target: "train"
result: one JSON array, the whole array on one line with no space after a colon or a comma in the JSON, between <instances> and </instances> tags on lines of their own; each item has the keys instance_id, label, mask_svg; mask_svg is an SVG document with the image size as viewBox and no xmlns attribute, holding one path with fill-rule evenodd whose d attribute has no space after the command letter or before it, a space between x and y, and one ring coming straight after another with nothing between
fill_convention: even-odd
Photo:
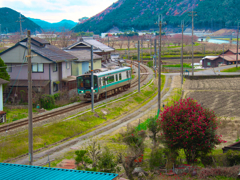
<instances>
[{"instance_id":1,"label":"train","mask_svg":"<svg viewBox=\"0 0 240 180\"><path fill-rule=\"evenodd\" d=\"M120 68L110 70L104 69L106 70L102 70L94 71L93 75L94 83L93 91L94 93L94 100L99 100L107 98L107 97L118 93L122 91L124 91L130 88L131 86L131 76L132 72L130 67L118 67ZM77 90L81 101L90 101L91 99L91 74L89 71L88 73L81 75L77 77Z\"/></svg>"}]
</instances>

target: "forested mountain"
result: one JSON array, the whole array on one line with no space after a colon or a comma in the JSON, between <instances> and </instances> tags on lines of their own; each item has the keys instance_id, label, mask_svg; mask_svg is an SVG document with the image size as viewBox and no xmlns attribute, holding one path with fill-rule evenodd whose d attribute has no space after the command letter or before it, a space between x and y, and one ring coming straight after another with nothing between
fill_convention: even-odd
<instances>
[{"instance_id":1,"label":"forested mountain","mask_svg":"<svg viewBox=\"0 0 240 180\"><path fill-rule=\"evenodd\" d=\"M233 28L235 27L240 16L240 3L238 3L238 0L119 0L103 11L94 16L82 24L79 24L72 29L76 32L83 31L92 31L98 34L98 33L105 32L114 27L117 27L121 29L129 29L133 27L138 30L153 28L157 28L158 15L163 14L163 20L167 23L166 27L176 27L181 24L181 20L184 20L186 25L191 26L191 18L188 12L193 10L197 12L194 23L196 29L214 29L214 30L222 28Z\"/></svg>"},{"instance_id":2,"label":"forested mountain","mask_svg":"<svg viewBox=\"0 0 240 180\"><path fill-rule=\"evenodd\" d=\"M20 32L20 24L16 21L20 21L19 20L20 13L12 9L4 7L5 8L0 8L0 16L1 32L3 33ZM23 15L20 16L25 19L22 19L22 30L25 31L25 30L38 31L42 28L41 27L27 18Z\"/></svg>"},{"instance_id":3,"label":"forested mountain","mask_svg":"<svg viewBox=\"0 0 240 180\"><path fill-rule=\"evenodd\" d=\"M69 20L65 20L65 19L59 22L55 23L50 23L46 21L40 20L41 19L28 18L30 19L37 24L45 31L52 31L61 32L63 29L63 27L66 31L66 29L70 30L71 29L75 26L76 26L77 23L73 21Z\"/></svg>"}]
</instances>

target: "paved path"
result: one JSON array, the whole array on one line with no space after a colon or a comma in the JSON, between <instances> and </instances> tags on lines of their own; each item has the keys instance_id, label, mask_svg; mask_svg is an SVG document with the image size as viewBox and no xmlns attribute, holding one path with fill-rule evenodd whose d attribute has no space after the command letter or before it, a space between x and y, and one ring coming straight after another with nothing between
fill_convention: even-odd
<instances>
[{"instance_id":1,"label":"paved path","mask_svg":"<svg viewBox=\"0 0 240 180\"><path fill-rule=\"evenodd\" d=\"M194 75L219 75L217 74L224 75L240 75L240 72L234 72L230 73L226 72L220 72L221 70L231 68L236 67L236 65L227 65L229 66L224 66L213 68L211 68L204 70L196 72L194 72ZM180 71L179 73L163 73L161 74L167 75L171 75L175 76L176 75L180 75ZM190 70L189 75L192 75L192 73Z\"/></svg>"}]
</instances>

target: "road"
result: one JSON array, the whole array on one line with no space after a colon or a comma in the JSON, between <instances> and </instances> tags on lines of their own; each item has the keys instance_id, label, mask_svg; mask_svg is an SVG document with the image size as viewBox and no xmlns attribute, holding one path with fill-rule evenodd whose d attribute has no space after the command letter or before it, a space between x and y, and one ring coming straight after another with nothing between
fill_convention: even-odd
<instances>
[{"instance_id":1,"label":"road","mask_svg":"<svg viewBox=\"0 0 240 180\"><path fill-rule=\"evenodd\" d=\"M224 66L213 68L211 68L204 70L196 72L194 72L194 75L219 75L219 74L222 75L240 75L240 72L230 72L232 73L224 72L220 72L221 70L231 68L236 67L236 65L227 65L229 66ZM168 75L172 75L172 76L176 75L180 75L180 73L163 73L161 74ZM192 75L192 73L190 70L189 75ZM185 75L187 75L186 73L185 71Z\"/></svg>"}]
</instances>

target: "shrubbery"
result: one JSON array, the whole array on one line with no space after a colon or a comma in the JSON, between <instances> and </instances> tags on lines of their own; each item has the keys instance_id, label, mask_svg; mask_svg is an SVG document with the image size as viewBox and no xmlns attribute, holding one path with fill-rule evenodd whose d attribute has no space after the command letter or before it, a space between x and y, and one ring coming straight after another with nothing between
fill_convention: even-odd
<instances>
[{"instance_id":1,"label":"shrubbery","mask_svg":"<svg viewBox=\"0 0 240 180\"><path fill-rule=\"evenodd\" d=\"M149 162L149 166L151 170L154 170L154 168L165 167L166 161L166 157L164 151L164 149L153 149L150 156Z\"/></svg>"},{"instance_id":2,"label":"shrubbery","mask_svg":"<svg viewBox=\"0 0 240 180\"><path fill-rule=\"evenodd\" d=\"M219 176L230 177L237 178L239 171L240 166L234 166L232 167L226 167L210 168L205 168L201 170L200 171L198 174L198 178L201 179L205 179L209 177L214 177Z\"/></svg>"},{"instance_id":3,"label":"shrubbery","mask_svg":"<svg viewBox=\"0 0 240 180\"><path fill-rule=\"evenodd\" d=\"M40 101L41 107L45 109L51 109L55 107L55 100L53 95L52 95L45 94L41 96Z\"/></svg>"}]
</instances>

